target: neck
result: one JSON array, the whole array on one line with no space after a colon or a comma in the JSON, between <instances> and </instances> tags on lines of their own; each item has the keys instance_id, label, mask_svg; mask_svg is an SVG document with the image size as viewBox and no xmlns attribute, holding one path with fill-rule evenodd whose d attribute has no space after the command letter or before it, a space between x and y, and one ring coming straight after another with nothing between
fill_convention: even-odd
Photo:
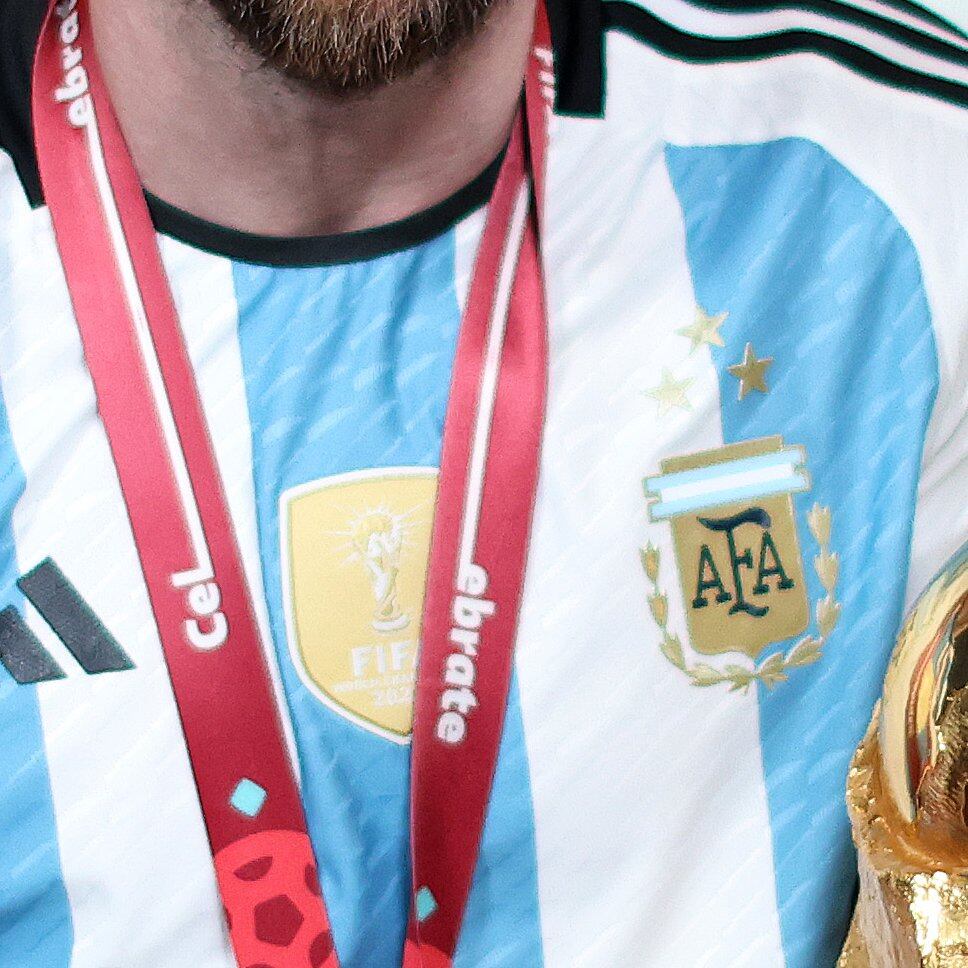
<instances>
[{"instance_id":1,"label":"neck","mask_svg":"<svg viewBox=\"0 0 968 968\"><path fill-rule=\"evenodd\" d=\"M366 228L400 219L438 203L468 183L494 159L504 144L517 109L533 21L533 0L502 0L476 34L446 57L367 95L333 97L289 81L240 46L209 3L199 0L92 0L91 15L101 69L142 183L152 194L200 218L240 231L279 236L330 234Z\"/></svg>"}]
</instances>

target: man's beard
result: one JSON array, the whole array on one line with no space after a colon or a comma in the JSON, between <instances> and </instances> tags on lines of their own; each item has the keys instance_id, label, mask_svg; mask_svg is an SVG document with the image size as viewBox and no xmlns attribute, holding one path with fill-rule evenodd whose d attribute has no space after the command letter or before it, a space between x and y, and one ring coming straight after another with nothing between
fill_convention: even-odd
<instances>
[{"instance_id":1,"label":"man's beard","mask_svg":"<svg viewBox=\"0 0 968 968\"><path fill-rule=\"evenodd\" d=\"M462 40L471 35L495 0L210 0L259 57L289 77L332 93L366 92L412 73L421 65L450 51Z\"/></svg>"}]
</instances>

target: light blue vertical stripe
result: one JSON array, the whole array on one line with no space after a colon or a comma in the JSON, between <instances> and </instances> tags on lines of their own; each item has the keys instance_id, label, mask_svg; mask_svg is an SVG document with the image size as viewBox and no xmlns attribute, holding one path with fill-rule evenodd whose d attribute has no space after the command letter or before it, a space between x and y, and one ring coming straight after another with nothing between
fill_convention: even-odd
<instances>
[{"instance_id":1,"label":"light blue vertical stripe","mask_svg":"<svg viewBox=\"0 0 968 968\"><path fill-rule=\"evenodd\" d=\"M344 968L399 968L409 902L409 750L353 725L319 702L302 684L289 658L281 594L277 504L282 490L334 474L390 466L437 466L459 318L454 282L454 245L452 233L417 248L350 266L280 270L239 264L233 269L240 315L239 334L252 432L254 473L262 561L271 622L300 757L305 804L339 956ZM463 966L497 965L524 968L541 963L531 794L516 694L513 690L480 864L457 960Z\"/></svg>"},{"instance_id":2,"label":"light blue vertical stripe","mask_svg":"<svg viewBox=\"0 0 968 968\"><path fill-rule=\"evenodd\" d=\"M529 774L517 685L513 680L489 812L483 835L479 862L476 870L462 932L454 961L454 968L541 968L543 963L537 895L537 878L530 782L522 782Z\"/></svg>"},{"instance_id":3,"label":"light blue vertical stripe","mask_svg":"<svg viewBox=\"0 0 968 968\"><path fill-rule=\"evenodd\" d=\"M0 664L0 968L65 968L70 962L73 943L73 931L70 908L61 873L56 829L36 686L18 685ZM24 492L25 479L10 434L6 407L0 398L0 609L12 605L22 611L24 602L16 584L19 572L12 520L14 509Z\"/></svg>"},{"instance_id":4,"label":"light blue vertical stripe","mask_svg":"<svg viewBox=\"0 0 968 968\"><path fill-rule=\"evenodd\" d=\"M794 498L811 602L823 595L812 564L817 551L805 517L814 501L833 509L832 549L840 554L838 593L843 613L819 664L797 671L772 691L760 688L761 740L774 846L777 895L786 965L807 968L834 963L847 926L856 871L843 795L849 759L868 722L901 617L922 446L938 380L935 345L916 252L892 213L873 193L816 144L795 138L758 145L667 149L667 163L685 215L688 253L698 302L710 312L730 312L722 331L726 347L712 349L721 389L724 438L727 443L781 433L787 445L804 445L813 488ZM747 340L759 356L776 359L766 374L770 391L737 400L737 383L726 367L741 360Z\"/></svg>"}]
</instances>

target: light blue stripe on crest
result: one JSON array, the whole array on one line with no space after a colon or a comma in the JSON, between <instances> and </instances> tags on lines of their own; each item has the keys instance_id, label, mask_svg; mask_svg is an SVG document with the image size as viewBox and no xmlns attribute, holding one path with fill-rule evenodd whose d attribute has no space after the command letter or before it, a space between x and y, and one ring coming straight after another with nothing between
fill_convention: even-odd
<instances>
[{"instance_id":1,"label":"light blue stripe on crest","mask_svg":"<svg viewBox=\"0 0 968 968\"><path fill-rule=\"evenodd\" d=\"M459 314L454 285L454 241L452 232L418 248L347 266L301 269L274 269L237 264L233 272L240 315L239 334L250 416L261 554L271 622L300 757L304 799L337 948L343 968L399 968L410 898L409 841L409 750L348 721L313 697L294 669L287 644L280 578L278 500L284 490L331 475L377 467L438 466ZM513 687L479 866L455 963L458 968L487 965L528 968L541 964L533 822L530 785L517 693Z\"/></svg>"},{"instance_id":2,"label":"light blue stripe on crest","mask_svg":"<svg viewBox=\"0 0 968 968\"><path fill-rule=\"evenodd\" d=\"M659 498L649 509L650 519L655 522L669 519L674 516L722 506L737 501L809 489L809 478L802 469L804 454L802 448L795 447L748 458L718 462L693 470L671 473L645 479L646 498ZM684 496L674 492L686 486L691 493ZM723 487L729 478L731 486ZM743 480L751 475L754 481ZM694 485L707 485L700 489Z\"/></svg>"},{"instance_id":3,"label":"light blue stripe on crest","mask_svg":"<svg viewBox=\"0 0 968 968\"><path fill-rule=\"evenodd\" d=\"M871 715L901 616L922 447L938 381L935 345L916 251L892 213L869 189L816 144L797 138L758 145L667 149L668 167L685 215L688 254L697 300L709 312L729 312L721 331L726 347L711 349L720 382L724 439L729 443L781 433L787 446L804 445L813 489L794 498L810 602L816 603L824 594L813 564L818 551L806 515L815 502L832 509L831 549L841 557L836 596L843 611L818 664L790 671L790 680L760 691L760 733L774 847L777 898L786 964L792 968L813 968L835 962L850 916L855 866L844 799L848 763ZM767 372L768 394L753 392L740 401L728 366L740 362L746 342L752 342L758 356L776 360ZM792 647L788 641L770 646L770 651Z\"/></svg>"},{"instance_id":4,"label":"light blue stripe on crest","mask_svg":"<svg viewBox=\"0 0 968 968\"><path fill-rule=\"evenodd\" d=\"M764 483L750 484L716 492L712 498L706 493L675 501L662 502L652 506L650 510L651 520L656 521L664 520L677 515L700 512L707 509L711 509L746 499L758 499L778 494L803 491L808 488L807 480L802 474L796 473L786 477Z\"/></svg>"},{"instance_id":5,"label":"light blue stripe on crest","mask_svg":"<svg viewBox=\"0 0 968 968\"><path fill-rule=\"evenodd\" d=\"M714 480L723 476L746 473L790 465L802 465L804 458L802 448L786 448L780 451L747 458L715 463L694 470L671 473L646 479L645 484L647 491L654 491Z\"/></svg>"},{"instance_id":6,"label":"light blue stripe on crest","mask_svg":"<svg viewBox=\"0 0 968 968\"><path fill-rule=\"evenodd\" d=\"M68 968L74 940L70 906L62 878L55 821L36 686L18 685L0 664L0 968ZM23 614L24 600L16 585L19 569L12 523L13 511L25 488L24 476L10 434L6 409L0 398L0 599L0 610L11 604Z\"/></svg>"}]
</instances>

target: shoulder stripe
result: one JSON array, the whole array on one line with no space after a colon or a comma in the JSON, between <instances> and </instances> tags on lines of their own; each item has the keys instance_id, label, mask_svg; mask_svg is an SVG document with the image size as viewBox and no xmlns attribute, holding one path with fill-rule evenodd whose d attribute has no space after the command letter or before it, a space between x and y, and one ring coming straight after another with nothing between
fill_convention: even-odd
<instances>
[{"instance_id":1,"label":"shoulder stripe","mask_svg":"<svg viewBox=\"0 0 968 968\"><path fill-rule=\"evenodd\" d=\"M950 31L955 30L960 33L949 21L918 3L907 0L878 0L879 6L891 8L895 11L902 12L927 24L938 26Z\"/></svg>"},{"instance_id":2,"label":"shoulder stripe","mask_svg":"<svg viewBox=\"0 0 968 968\"><path fill-rule=\"evenodd\" d=\"M754 60L794 53L810 52L833 59L860 73L896 88L924 93L963 106L968 106L968 48L961 50L954 44L947 44L944 58L921 47L905 44L879 30L818 15L799 3L796 9L778 9L775 3L766 13L761 10L725 13L710 9L714 5L707 2L700 7L694 0L649 0L650 10L624 0L607 0L603 5L604 28L626 33L672 57L687 61L711 63Z\"/></svg>"},{"instance_id":3,"label":"shoulder stripe","mask_svg":"<svg viewBox=\"0 0 968 968\"><path fill-rule=\"evenodd\" d=\"M779 0L769 4L751 0L687 0L693 5L721 14L759 14L763 16L787 13L793 16L805 14L825 18L831 31L838 31L846 24L852 24L894 40L911 48L956 63L968 64L968 40L952 29L946 29L936 24L919 21L911 15L897 11L886 12L884 6L874 0L854 0L848 3L841 0Z\"/></svg>"}]
</instances>

